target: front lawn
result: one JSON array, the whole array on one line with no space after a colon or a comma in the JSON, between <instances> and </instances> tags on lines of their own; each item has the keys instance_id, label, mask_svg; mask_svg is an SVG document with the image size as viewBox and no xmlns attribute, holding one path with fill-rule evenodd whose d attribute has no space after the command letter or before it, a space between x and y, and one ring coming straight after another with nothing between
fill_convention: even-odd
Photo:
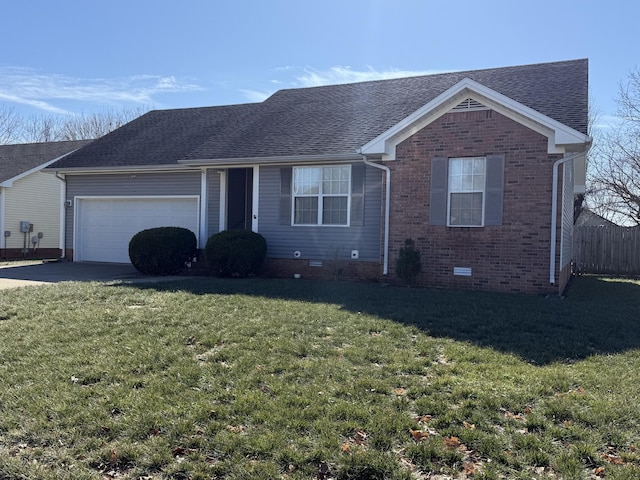
<instances>
[{"instance_id":1,"label":"front lawn","mask_svg":"<svg viewBox=\"0 0 640 480\"><path fill-rule=\"evenodd\" d=\"M198 279L148 285L63 284L0 291L0 479L273 479L410 479L415 478L640 479L640 282L583 277L576 279L566 298L469 293L299 280L236 280Z\"/></svg>"}]
</instances>

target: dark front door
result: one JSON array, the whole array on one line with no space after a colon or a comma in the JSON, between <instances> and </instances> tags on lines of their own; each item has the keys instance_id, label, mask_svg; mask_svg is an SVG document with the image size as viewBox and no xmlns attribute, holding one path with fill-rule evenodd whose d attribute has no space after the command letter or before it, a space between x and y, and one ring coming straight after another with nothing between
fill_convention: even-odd
<instances>
[{"instance_id":1,"label":"dark front door","mask_svg":"<svg viewBox=\"0 0 640 480\"><path fill-rule=\"evenodd\" d=\"M227 202L227 230L251 230L252 226L252 204L253 182L253 168L228 169Z\"/></svg>"}]
</instances>

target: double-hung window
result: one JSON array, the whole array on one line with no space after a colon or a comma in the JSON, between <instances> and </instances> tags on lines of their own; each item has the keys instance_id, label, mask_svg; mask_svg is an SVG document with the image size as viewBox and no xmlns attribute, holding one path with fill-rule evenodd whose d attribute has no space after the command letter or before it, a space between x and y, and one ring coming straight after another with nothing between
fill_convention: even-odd
<instances>
[{"instance_id":1,"label":"double-hung window","mask_svg":"<svg viewBox=\"0 0 640 480\"><path fill-rule=\"evenodd\" d=\"M449 158L448 193L448 218L447 222L449 226L484 226L484 205L486 169L486 157L473 157L471 158Z\"/></svg>"},{"instance_id":2,"label":"double-hung window","mask_svg":"<svg viewBox=\"0 0 640 480\"><path fill-rule=\"evenodd\" d=\"M351 175L351 167L347 165L332 166L293 167L293 225L349 225L349 210Z\"/></svg>"}]
</instances>

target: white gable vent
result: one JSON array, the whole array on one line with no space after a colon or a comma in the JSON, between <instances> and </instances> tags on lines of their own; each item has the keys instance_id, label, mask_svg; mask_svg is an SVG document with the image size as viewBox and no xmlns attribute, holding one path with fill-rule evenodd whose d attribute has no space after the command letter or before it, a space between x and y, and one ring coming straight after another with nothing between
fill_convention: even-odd
<instances>
[{"instance_id":1,"label":"white gable vent","mask_svg":"<svg viewBox=\"0 0 640 480\"><path fill-rule=\"evenodd\" d=\"M468 98L450 110L453 112L473 111L482 110L489 110L489 108L477 101L471 98Z\"/></svg>"}]
</instances>

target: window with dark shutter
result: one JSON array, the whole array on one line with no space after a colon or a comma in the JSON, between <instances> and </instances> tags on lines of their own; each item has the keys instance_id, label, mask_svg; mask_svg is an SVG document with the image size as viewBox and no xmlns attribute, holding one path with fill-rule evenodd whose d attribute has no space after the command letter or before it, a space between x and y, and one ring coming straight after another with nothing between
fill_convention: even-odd
<instances>
[{"instance_id":1,"label":"window with dark shutter","mask_svg":"<svg viewBox=\"0 0 640 480\"><path fill-rule=\"evenodd\" d=\"M347 165L313 166L309 167L284 167L280 169L280 225L325 225L360 226L364 225L365 166L361 164Z\"/></svg>"},{"instance_id":2,"label":"window with dark shutter","mask_svg":"<svg viewBox=\"0 0 640 480\"><path fill-rule=\"evenodd\" d=\"M488 226L501 225L503 220L504 172L504 155L490 155L486 157L462 158L451 158L439 157L432 159L431 170L429 221L430 225L467 226ZM484 222L482 218L482 209L484 213Z\"/></svg>"}]
</instances>

